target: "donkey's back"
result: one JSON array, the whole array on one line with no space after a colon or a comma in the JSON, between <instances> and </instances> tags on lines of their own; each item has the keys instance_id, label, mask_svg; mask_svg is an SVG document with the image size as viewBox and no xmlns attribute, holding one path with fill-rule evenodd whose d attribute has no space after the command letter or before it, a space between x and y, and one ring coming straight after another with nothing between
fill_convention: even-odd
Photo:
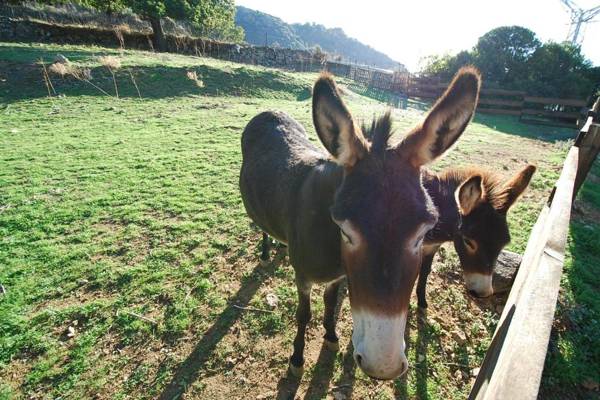
<instances>
[{"instance_id":1,"label":"donkey's back","mask_svg":"<svg viewBox=\"0 0 600 400\"><path fill-rule=\"evenodd\" d=\"M316 165L325 161L327 157L323 151L309 141L307 134L302 125L284 112L268 111L257 115L247 125L242 135L242 166L240 176L240 187L244 205L250 217L263 230L282 242L287 243L289 220L290 216L295 214L297 194L310 171Z\"/></svg>"}]
</instances>

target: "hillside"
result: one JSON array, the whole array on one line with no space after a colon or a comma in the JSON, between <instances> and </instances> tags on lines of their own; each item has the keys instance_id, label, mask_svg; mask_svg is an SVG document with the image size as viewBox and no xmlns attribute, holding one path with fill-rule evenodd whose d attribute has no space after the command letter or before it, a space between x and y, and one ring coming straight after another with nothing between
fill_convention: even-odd
<instances>
[{"instance_id":1,"label":"hillside","mask_svg":"<svg viewBox=\"0 0 600 400\"><path fill-rule=\"evenodd\" d=\"M298 24L289 24L277 17L238 5L236 15L235 22L244 29L247 42L256 45L266 45L298 49L304 49L318 46L328 53L339 56L344 60L347 60L388 69L396 69L400 63L392 59L385 54L353 38L347 36L341 28L333 28L329 29L322 25L312 23Z\"/></svg>"}]
</instances>

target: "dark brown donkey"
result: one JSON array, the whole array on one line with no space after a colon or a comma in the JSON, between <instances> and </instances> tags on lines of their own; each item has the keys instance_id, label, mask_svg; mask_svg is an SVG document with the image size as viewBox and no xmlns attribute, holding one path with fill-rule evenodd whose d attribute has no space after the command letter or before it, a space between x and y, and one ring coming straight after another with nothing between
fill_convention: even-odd
<instances>
[{"instance_id":1,"label":"dark brown donkey","mask_svg":"<svg viewBox=\"0 0 600 400\"><path fill-rule=\"evenodd\" d=\"M331 76L323 75L316 82L313 91L313 121L319 138L328 152L310 142L302 126L284 112L263 112L250 121L242 135L243 160L240 177L242 198L248 215L264 232L288 246L289 259L294 269L299 301L296 315L298 327L290 363L291 372L298 375L302 371L306 327L310 319L310 294L313 283L326 283L324 324L326 343L335 348L339 342L335 330L334 312L340 279L347 275L354 330L352 336L355 361L366 374L379 379L393 379L404 373L409 366L405 354L404 333L410 296L421 264L423 237L437 222L437 212L421 181L421 167L438 157L456 141L471 119L477 102L480 83L479 72L469 67L459 72L444 95L421 124L411 131L400 144L388 144L391 130L389 119L375 125L372 141L366 139L343 102Z\"/></svg>"},{"instance_id":2,"label":"dark brown donkey","mask_svg":"<svg viewBox=\"0 0 600 400\"><path fill-rule=\"evenodd\" d=\"M420 307L427 308L426 295L426 283L433 259L441 244L449 241L453 242L462 266L467 289L474 297L486 297L493 294L492 281L493 269L500 251L510 242L510 236L507 221L507 212L528 185L536 169L534 165L528 165L505 183L498 174L478 168L450 168L438 174L428 171L423 173L423 183L439 212L438 224L425 236L423 251L423 260L417 286L418 303Z\"/></svg>"}]
</instances>

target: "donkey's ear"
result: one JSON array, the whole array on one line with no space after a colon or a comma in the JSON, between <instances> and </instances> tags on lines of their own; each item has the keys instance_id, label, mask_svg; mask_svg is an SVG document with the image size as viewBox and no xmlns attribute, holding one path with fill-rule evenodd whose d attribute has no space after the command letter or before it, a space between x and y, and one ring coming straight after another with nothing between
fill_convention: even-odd
<instances>
[{"instance_id":1,"label":"donkey's ear","mask_svg":"<svg viewBox=\"0 0 600 400\"><path fill-rule=\"evenodd\" d=\"M515 175L515 176L505 183L499 194L498 211L506 213L509 209L528 186L536 169L535 165L528 165Z\"/></svg>"},{"instance_id":2,"label":"donkey's ear","mask_svg":"<svg viewBox=\"0 0 600 400\"><path fill-rule=\"evenodd\" d=\"M468 215L483 199L485 194L482 182L482 177L479 175L474 175L462 183L455 193L456 202L458 206L459 210L462 215Z\"/></svg>"},{"instance_id":3,"label":"donkey's ear","mask_svg":"<svg viewBox=\"0 0 600 400\"><path fill-rule=\"evenodd\" d=\"M313 103L312 107L313 119L317 134L325 147L334 158L338 164L350 168L368 152L368 145L361 132L341 98L335 83L330 74L322 74L313 87Z\"/></svg>"},{"instance_id":4,"label":"donkey's ear","mask_svg":"<svg viewBox=\"0 0 600 400\"><path fill-rule=\"evenodd\" d=\"M400 147L402 153L407 156L413 165L419 167L432 161L440 156L453 145L463 132L472 118L474 114L478 99L481 82L480 72L473 67L463 67L458 71L453 80L443 95L435 104L423 123L412 131L405 139Z\"/></svg>"}]
</instances>

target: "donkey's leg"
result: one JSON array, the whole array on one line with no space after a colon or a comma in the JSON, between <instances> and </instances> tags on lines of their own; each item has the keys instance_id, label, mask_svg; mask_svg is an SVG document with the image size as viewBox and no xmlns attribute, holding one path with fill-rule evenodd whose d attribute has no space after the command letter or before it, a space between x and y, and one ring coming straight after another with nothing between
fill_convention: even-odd
<instances>
[{"instance_id":1,"label":"donkey's leg","mask_svg":"<svg viewBox=\"0 0 600 400\"><path fill-rule=\"evenodd\" d=\"M297 333L293 343L294 345L294 351L290 359L290 371L295 377L300 377L303 373L305 338L306 328L311 318L310 300L310 296L312 284L305 279L297 276L296 281L299 301L296 314L297 326Z\"/></svg>"},{"instance_id":2,"label":"donkey's leg","mask_svg":"<svg viewBox=\"0 0 600 400\"><path fill-rule=\"evenodd\" d=\"M269 237L267 233L263 232L262 235L261 253L260 258L260 263L263 267L264 266L269 262L269 258L270 244Z\"/></svg>"},{"instance_id":3,"label":"donkey's leg","mask_svg":"<svg viewBox=\"0 0 600 400\"><path fill-rule=\"evenodd\" d=\"M338 301L339 293L340 281L335 281L335 282L328 284L324 293L324 303L325 307L324 314L323 325L325 329L325 344L329 350L334 351L339 350L339 339L335 331L336 319L335 313Z\"/></svg>"},{"instance_id":4,"label":"donkey's leg","mask_svg":"<svg viewBox=\"0 0 600 400\"><path fill-rule=\"evenodd\" d=\"M424 254L418 278L417 288L416 290L418 302L418 306L421 308L427 308L428 305L426 299L426 288L427 280L428 276L431 271L431 267L434 256L436 252L435 251L430 254Z\"/></svg>"}]
</instances>

